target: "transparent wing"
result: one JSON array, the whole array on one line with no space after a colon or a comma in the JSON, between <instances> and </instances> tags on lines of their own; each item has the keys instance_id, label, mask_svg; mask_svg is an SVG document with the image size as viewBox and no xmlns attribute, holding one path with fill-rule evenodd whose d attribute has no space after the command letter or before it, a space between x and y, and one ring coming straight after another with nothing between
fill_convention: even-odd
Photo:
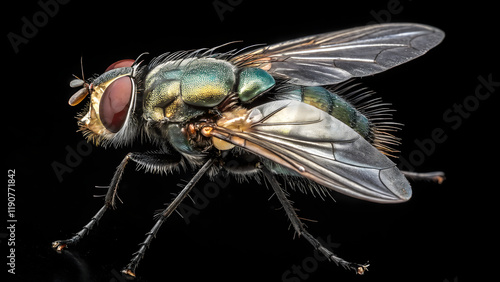
<instances>
[{"instance_id":1,"label":"transparent wing","mask_svg":"<svg viewBox=\"0 0 500 282\"><path fill-rule=\"evenodd\" d=\"M406 179L397 168L395 164L371 145L357 133L345 124L324 112L310 105L296 101L285 101L281 100L264 104L248 111L245 115L241 115L233 120L245 121L237 126L231 123L218 122L210 134L214 137L241 147L290 169L301 175L326 187L353 197L369 201L386 203L407 201L411 196L411 187Z\"/></svg>"},{"instance_id":2,"label":"transparent wing","mask_svg":"<svg viewBox=\"0 0 500 282\"><path fill-rule=\"evenodd\" d=\"M232 59L234 63L247 66L259 67L280 78L288 79L290 83L312 86L336 84L353 77L361 77L375 74L411 60L423 54L440 43L444 37L444 33L440 30L430 26L410 23L390 23L360 27L334 32L315 35L272 45L240 55Z\"/></svg>"}]
</instances>

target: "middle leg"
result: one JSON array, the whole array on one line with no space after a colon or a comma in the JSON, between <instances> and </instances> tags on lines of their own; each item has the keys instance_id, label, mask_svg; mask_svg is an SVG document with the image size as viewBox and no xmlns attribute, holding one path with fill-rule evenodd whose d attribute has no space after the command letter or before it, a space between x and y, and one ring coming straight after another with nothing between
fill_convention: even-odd
<instances>
[{"instance_id":1,"label":"middle leg","mask_svg":"<svg viewBox=\"0 0 500 282\"><path fill-rule=\"evenodd\" d=\"M214 161L212 158L205 163L189 182L168 206L164 211L162 211L153 227L146 235L146 239L140 244L140 248L134 255L130 262L121 272L131 277L135 277L135 271L141 259L144 257L146 250L149 246L152 240L156 235L161 226L168 217L173 213L183 200L187 197L189 193L202 176L206 173L209 168L213 165Z\"/></svg>"}]
</instances>

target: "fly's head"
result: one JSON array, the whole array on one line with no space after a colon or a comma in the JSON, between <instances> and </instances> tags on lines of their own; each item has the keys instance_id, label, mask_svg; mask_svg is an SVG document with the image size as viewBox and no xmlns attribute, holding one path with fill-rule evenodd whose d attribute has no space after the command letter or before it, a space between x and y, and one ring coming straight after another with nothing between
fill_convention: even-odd
<instances>
[{"instance_id":1,"label":"fly's head","mask_svg":"<svg viewBox=\"0 0 500 282\"><path fill-rule=\"evenodd\" d=\"M79 126L85 137L98 145L106 146L111 144L115 146L127 145L133 140L136 135L138 126L138 122L134 115L137 96L137 83L136 79L140 62L128 59L116 62L109 66L102 75L90 81L86 81L78 78L70 82L70 87L83 87L70 98L69 103L71 106L75 106L85 99L86 96L90 96L90 100L85 110L77 116Z\"/></svg>"}]
</instances>

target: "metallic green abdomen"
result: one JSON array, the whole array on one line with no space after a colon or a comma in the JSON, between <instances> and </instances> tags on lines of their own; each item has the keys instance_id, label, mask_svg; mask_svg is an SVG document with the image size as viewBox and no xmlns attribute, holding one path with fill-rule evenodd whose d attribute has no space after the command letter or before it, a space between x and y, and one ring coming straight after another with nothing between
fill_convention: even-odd
<instances>
[{"instance_id":1,"label":"metallic green abdomen","mask_svg":"<svg viewBox=\"0 0 500 282\"><path fill-rule=\"evenodd\" d=\"M352 128L366 139L369 139L371 131L370 121L366 116L355 108L355 107L340 96L320 86L293 86L289 85L282 89L278 94L279 98L298 100L313 106L328 113Z\"/></svg>"}]
</instances>

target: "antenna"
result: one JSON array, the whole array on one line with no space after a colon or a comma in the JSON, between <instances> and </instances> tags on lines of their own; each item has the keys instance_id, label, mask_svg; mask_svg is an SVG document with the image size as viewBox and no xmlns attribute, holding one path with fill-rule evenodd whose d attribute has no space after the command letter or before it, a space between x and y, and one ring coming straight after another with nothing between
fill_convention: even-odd
<instances>
[{"instance_id":1,"label":"antenna","mask_svg":"<svg viewBox=\"0 0 500 282\"><path fill-rule=\"evenodd\" d=\"M83 56L81 56L81 67L82 79L73 74L73 75L76 79L70 81L70 87L73 88L82 87L83 85L83 88L78 91L70 97L69 102L68 100L69 105L73 106L77 105L88 95L90 91L90 87L88 83L85 82L83 67Z\"/></svg>"}]
</instances>

